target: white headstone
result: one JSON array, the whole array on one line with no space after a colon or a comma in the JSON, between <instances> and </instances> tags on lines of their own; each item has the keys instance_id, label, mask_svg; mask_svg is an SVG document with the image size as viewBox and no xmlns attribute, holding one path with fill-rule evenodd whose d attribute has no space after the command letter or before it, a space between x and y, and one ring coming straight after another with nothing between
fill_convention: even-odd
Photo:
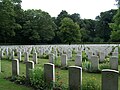
<instances>
[{"instance_id":1,"label":"white headstone","mask_svg":"<svg viewBox=\"0 0 120 90\"><path fill-rule=\"evenodd\" d=\"M50 63L46 63L48 64L44 64L44 78L46 83L49 84L54 84L55 80L55 68L54 64Z\"/></svg>"},{"instance_id":2,"label":"white headstone","mask_svg":"<svg viewBox=\"0 0 120 90\"><path fill-rule=\"evenodd\" d=\"M91 67L92 71L97 71L99 68L99 61L98 56L92 55L91 58Z\"/></svg>"},{"instance_id":3,"label":"white headstone","mask_svg":"<svg viewBox=\"0 0 120 90\"><path fill-rule=\"evenodd\" d=\"M66 65L67 67L67 56L68 55L65 54L61 55L61 66L65 67Z\"/></svg>"},{"instance_id":4,"label":"white headstone","mask_svg":"<svg viewBox=\"0 0 120 90\"><path fill-rule=\"evenodd\" d=\"M102 90L118 90L118 80L119 72L115 70L105 69L103 70L102 71Z\"/></svg>"},{"instance_id":5,"label":"white headstone","mask_svg":"<svg viewBox=\"0 0 120 90\"><path fill-rule=\"evenodd\" d=\"M29 54L30 53L26 52L24 54L24 62L30 61L29 60Z\"/></svg>"},{"instance_id":6,"label":"white headstone","mask_svg":"<svg viewBox=\"0 0 120 90\"><path fill-rule=\"evenodd\" d=\"M19 60L18 59L14 59L13 61L12 59L12 77L18 76L19 74Z\"/></svg>"},{"instance_id":7,"label":"white headstone","mask_svg":"<svg viewBox=\"0 0 120 90\"><path fill-rule=\"evenodd\" d=\"M100 62L103 62L105 59L105 53L104 52L100 52L99 54L100 58Z\"/></svg>"},{"instance_id":8,"label":"white headstone","mask_svg":"<svg viewBox=\"0 0 120 90\"><path fill-rule=\"evenodd\" d=\"M52 53L50 54L49 55L49 63L54 63L54 54Z\"/></svg>"},{"instance_id":9,"label":"white headstone","mask_svg":"<svg viewBox=\"0 0 120 90\"><path fill-rule=\"evenodd\" d=\"M69 90L82 90L82 68L77 66L70 66L69 69Z\"/></svg>"},{"instance_id":10,"label":"white headstone","mask_svg":"<svg viewBox=\"0 0 120 90\"><path fill-rule=\"evenodd\" d=\"M20 60L21 62L21 54L20 50L17 54L19 62Z\"/></svg>"},{"instance_id":11,"label":"white headstone","mask_svg":"<svg viewBox=\"0 0 120 90\"><path fill-rule=\"evenodd\" d=\"M26 64L26 79L30 79L30 69L34 69L34 62L32 61L27 61Z\"/></svg>"},{"instance_id":12,"label":"white headstone","mask_svg":"<svg viewBox=\"0 0 120 90\"><path fill-rule=\"evenodd\" d=\"M38 62L37 57L37 53L35 51L33 54L33 58L34 64L37 64Z\"/></svg>"},{"instance_id":13,"label":"white headstone","mask_svg":"<svg viewBox=\"0 0 120 90\"><path fill-rule=\"evenodd\" d=\"M82 56L80 55L76 55L75 64L77 66L82 66Z\"/></svg>"},{"instance_id":14,"label":"white headstone","mask_svg":"<svg viewBox=\"0 0 120 90\"><path fill-rule=\"evenodd\" d=\"M118 69L118 57L114 56L111 56L110 59L110 65L111 69L119 70Z\"/></svg>"}]
</instances>

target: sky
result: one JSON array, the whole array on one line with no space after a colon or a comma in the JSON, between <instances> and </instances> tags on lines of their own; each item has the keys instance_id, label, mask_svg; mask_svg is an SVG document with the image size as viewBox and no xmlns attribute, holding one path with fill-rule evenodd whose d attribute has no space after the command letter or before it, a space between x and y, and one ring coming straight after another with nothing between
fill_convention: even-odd
<instances>
[{"instance_id":1,"label":"sky","mask_svg":"<svg viewBox=\"0 0 120 90\"><path fill-rule=\"evenodd\" d=\"M43 11L47 12L53 17L57 17L59 13L63 10L66 10L69 14L78 13L79 13L81 18L84 19L95 19L95 17L99 15L102 12L107 11L113 9L117 9L117 6L114 4L116 4L115 0L22 0L22 4L21 4L23 9L25 10L30 9L41 9Z\"/></svg>"}]
</instances>

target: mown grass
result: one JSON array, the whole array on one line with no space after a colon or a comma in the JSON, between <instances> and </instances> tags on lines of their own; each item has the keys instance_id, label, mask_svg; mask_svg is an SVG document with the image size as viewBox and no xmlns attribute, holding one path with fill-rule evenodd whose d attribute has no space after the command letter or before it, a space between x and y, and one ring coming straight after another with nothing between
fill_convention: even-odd
<instances>
[{"instance_id":1,"label":"mown grass","mask_svg":"<svg viewBox=\"0 0 120 90\"><path fill-rule=\"evenodd\" d=\"M2 72L0 74L0 90L33 90L33 88L24 86L22 85L18 85L13 82L10 81L5 79L6 78L11 76L12 75L11 72L12 68L12 64L10 60L2 60L1 63L2 68ZM25 73L25 65L24 64L20 64L20 75L24 75Z\"/></svg>"},{"instance_id":2,"label":"mown grass","mask_svg":"<svg viewBox=\"0 0 120 90\"><path fill-rule=\"evenodd\" d=\"M18 85L14 83L9 81L9 80L4 79L4 78L9 77L12 75L11 72L12 68L12 64L11 60L8 60L4 59L1 61L2 65L1 63L2 67L2 73L0 73L0 90L33 90L33 88L21 85ZM83 71L82 72L82 84L84 84L91 80L93 80L93 82L101 86L101 73L90 73ZM59 72L59 74L61 78L61 82L62 82L64 86L68 87L68 70L61 70L61 68L57 67L55 68L55 72ZM38 58L38 64L35 65L35 69L37 67L43 67L44 64L49 62L48 59L42 59ZM26 74L25 70L26 70L25 64L22 62L20 62L20 76L24 76L23 75L25 76ZM69 60L68 63L69 66L74 66L75 64L74 58L71 59L73 60ZM60 57L59 57L57 62L60 67ZM120 77L119 75L119 83L120 82ZM120 67L119 65L119 69L120 71ZM32 58L29 59L32 60ZM118 84L119 87L120 85L120 83L119 84L119 86ZM23 57L22 59L24 59ZM119 88L119 90L120 90L120 88Z\"/></svg>"}]
</instances>

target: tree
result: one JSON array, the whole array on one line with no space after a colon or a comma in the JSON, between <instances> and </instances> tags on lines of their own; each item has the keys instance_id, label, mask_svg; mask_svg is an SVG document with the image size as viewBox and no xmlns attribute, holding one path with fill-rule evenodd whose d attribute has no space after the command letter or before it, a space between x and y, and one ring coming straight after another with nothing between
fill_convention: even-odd
<instances>
[{"instance_id":1,"label":"tree","mask_svg":"<svg viewBox=\"0 0 120 90\"><path fill-rule=\"evenodd\" d=\"M70 17L70 16L67 11L63 10L62 10L56 19L56 21L55 22L58 27L61 26L61 21L64 20L62 19L66 17Z\"/></svg>"},{"instance_id":2,"label":"tree","mask_svg":"<svg viewBox=\"0 0 120 90\"><path fill-rule=\"evenodd\" d=\"M80 19L80 14L76 13L75 13L71 15L70 16L70 17L73 21L78 23L79 25Z\"/></svg>"},{"instance_id":3,"label":"tree","mask_svg":"<svg viewBox=\"0 0 120 90\"><path fill-rule=\"evenodd\" d=\"M98 15L96 18L96 28L95 26L96 38L100 37L98 38L100 38L105 42L109 41L111 32L113 30L109 27L109 23L112 23L113 22L112 19L115 14L116 14L116 10L108 10L110 11L101 12L99 17Z\"/></svg>"},{"instance_id":4,"label":"tree","mask_svg":"<svg viewBox=\"0 0 120 90\"><path fill-rule=\"evenodd\" d=\"M35 10L31 9L33 10L28 10L24 12L24 21L26 22L24 22L22 31L21 31L23 35L25 43L26 42L33 43L33 44L38 43L46 43L50 42L53 38L55 34L54 33L55 28L56 30L56 26L49 14L43 11L39 10Z\"/></svg>"},{"instance_id":5,"label":"tree","mask_svg":"<svg viewBox=\"0 0 120 90\"><path fill-rule=\"evenodd\" d=\"M118 8L118 11L114 18L112 19L114 19L114 23L110 23L109 25L111 29L112 28L111 34L110 39L111 37L111 41L118 42L120 42L120 37L119 39L120 31L120 10Z\"/></svg>"},{"instance_id":6,"label":"tree","mask_svg":"<svg viewBox=\"0 0 120 90\"><path fill-rule=\"evenodd\" d=\"M62 10L59 15L55 18L56 17L52 18L56 25L56 29L54 33L55 33L55 35L52 41L54 43L61 43L62 42L60 38L61 38L60 35L60 31L59 27L61 26L61 20L62 22L63 18L67 17L71 17L70 16L67 11L63 10Z\"/></svg>"},{"instance_id":7,"label":"tree","mask_svg":"<svg viewBox=\"0 0 120 90\"><path fill-rule=\"evenodd\" d=\"M110 38L111 36L111 41L116 42L120 42L120 30L115 31L113 30L111 35Z\"/></svg>"},{"instance_id":8,"label":"tree","mask_svg":"<svg viewBox=\"0 0 120 90\"><path fill-rule=\"evenodd\" d=\"M18 3L20 4L21 0L1 0L0 5L0 41L3 43L12 42L12 37L16 36L15 35L15 29L20 28L20 25L16 23L15 17L16 17L15 7L19 4Z\"/></svg>"},{"instance_id":9,"label":"tree","mask_svg":"<svg viewBox=\"0 0 120 90\"><path fill-rule=\"evenodd\" d=\"M65 18L61 21L60 32L61 39L62 43L70 43L68 44L75 43L79 43L81 41L81 37L80 28L78 24L73 22L73 20L69 18L65 17L67 18Z\"/></svg>"},{"instance_id":10,"label":"tree","mask_svg":"<svg viewBox=\"0 0 120 90\"><path fill-rule=\"evenodd\" d=\"M118 3L118 9L116 14L114 15L113 20L114 22L109 24L109 27L112 29L110 39L112 40L110 41L116 42L120 42L120 36L119 38L120 34L120 0L116 0Z\"/></svg>"},{"instance_id":11,"label":"tree","mask_svg":"<svg viewBox=\"0 0 120 90\"><path fill-rule=\"evenodd\" d=\"M81 20L81 28L82 28L82 40L83 42L93 42L94 37L95 38L95 23L96 23L95 20L91 20L91 19L83 19L83 20ZM86 35L84 36L84 35ZM84 32L84 33L83 32ZM86 37L85 37L86 36Z\"/></svg>"},{"instance_id":12,"label":"tree","mask_svg":"<svg viewBox=\"0 0 120 90\"><path fill-rule=\"evenodd\" d=\"M89 42L90 40L89 41L90 36L89 35L89 31L84 28L81 28L81 41L84 42Z\"/></svg>"}]
</instances>

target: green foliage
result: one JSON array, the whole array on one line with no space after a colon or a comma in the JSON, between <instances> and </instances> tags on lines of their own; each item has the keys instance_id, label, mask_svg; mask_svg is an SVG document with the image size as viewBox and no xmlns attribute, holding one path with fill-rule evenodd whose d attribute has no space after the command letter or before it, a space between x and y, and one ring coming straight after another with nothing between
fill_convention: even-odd
<instances>
[{"instance_id":1,"label":"green foliage","mask_svg":"<svg viewBox=\"0 0 120 90\"><path fill-rule=\"evenodd\" d=\"M90 38L89 33L90 32L83 27L82 29L81 27L81 36L82 34L81 38L82 42L86 42L89 41L89 36Z\"/></svg>"},{"instance_id":2,"label":"green foliage","mask_svg":"<svg viewBox=\"0 0 120 90\"><path fill-rule=\"evenodd\" d=\"M7 44L5 43L13 44L11 43L18 44L41 44L46 43L44 44L54 43L52 44L59 43L64 43L68 44L86 42L108 42L109 40L112 41L119 42L120 40L119 36L120 32L120 24L119 26L120 20L120 12L119 9L116 15L116 10L111 10L103 12L100 13L100 16L98 16L97 15L96 20L86 19L82 19L80 18L80 14L76 13L74 13L70 15L67 11L63 10L60 13L57 17L52 17L46 12L39 9L39 10L30 9L28 10L24 10L21 8L21 4L22 0L1 0L0 5L0 43L2 43ZM115 14L114 21L116 23L113 23L112 19ZM112 28L114 30L111 32ZM119 4L120 2L118 2L118 6ZM111 23L110 25L107 23Z\"/></svg>"},{"instance_id":3,"label":"green foliage","mask_svg":"<svg viewBox=\"0 0 120 90\"><path fill-rule=\"evenodd\" d=\"M76 54L75 48L73 51L72 49L72 54Z\"/></svg>"},{"instance_id":4,"label":"green foliage","mask_svg":"<svg viewBox=\"0 0 120 90\"><path fill-rule=\"evenodd\" d=\"M109 62L105 62L107 63L103 63L99 65L100 70L106 69L110 69L110 65Z\"/></svg>"},{"instance_id":5,"label":"green foliage","mask_svg":"<svg viewBox=\"0 0 120 90\"><path fill-rule=\"evenodd\" d=\"M43 73L43 69L41 68L37 68L30 71L30 80L31 86L35 88L35 89L44 90L45 90L46 86L46 85L44 81Z\"/></svg>"},{"instance_id":6,"label":"green foliage","mask_svg":"<svg viewBox=\"0 0 120 90\"><path fill-rule=\"evenodd\" d=\"M16 77L16 80L14 81L15 83L25 85L26 81L26 77L24 76L20 76Z\"/></svg>"},{"instance_id":7,"label":"green foliage","mask_svg":"<svg viewBox=\"0 0 120 90\"><path fill-rule=\"evenodd\" d=\"M90 62L85 60L82 64L82 67L84 71L91 72L91 63Z\"/></svg>"},{"instance_id":8,"label":"green foliage","mask_svg":"<svg viewBox=\"0 0 120 90\"><path fill-rule=\"evenodd\" d=\"M79 23L80 21L80 14L76 13L75 13L71 15L70 14L70 18L75 22Z\"/></svg>"},{"instance_id":9,"label":"green foliage","mask_svg":"<svg viewBox=\"0 0 120 90\"><path fill-rule=\"evenodd\" d=\"M120 40L120 36L119 38L120 32L120 30L116 30L118 31L114 31L110 32L112 33L110 37L111 37L111 40L115 42L119 42Z\"/></svg>"},{"instance_id":10,"label":"green foliage","mask_svg":"<svg viewBox=\"0 0 120 90\"><path fill-rule=\"evenodd\" d=\"M82 62L84 62L88 61L88 60L87 56L85 52L82 52Z\"/></svg>"},{"instance_id":11,"label":"green foliage","mask_svg":"<svg viewBox=\"0 0 120 90\"><path fill-rule=\"evenodd\" d=\"M87 72L92 73L100 73L102 71L98 70L93 70L91 66L91 62L89 61L84 60L86 61L82 62L82 69Z\"/></svg>"},{"instance_id":12,"label":"green foliage","mask_svg":"<svg viewBox=\"0 0 120 90\"><path fill-rule=\"evenodd\" d=\"M60 62L60 60L55 57L55 64L54 62L55 67L61 67Z\"/></svg>"},{"instance_id":13,"label":"green foliage","mask_svg":"<svg viewBox=\"0 0 120 90\"><path fill-rule=\"evenodd\" d=\"M67 11L63 10L62 10L58 16L55 22L56 22L56 24L59 28L61 25L61 21L64 19L62 18L69 17L69 15Z\"/></svg>"},{"instance_id":14,"label":"green foliage","mask_svg":"<svg viewBox=\"0 0 120 90\"><path fill-rule=\"evenodd\" d=\"M96 21L89 19L85 19L81 20L82 21L78 24L81 26L81 37L83 42L93 42L93 40L95 36L95 29Z\"/></svg>"},{"instance_id":15,"label":"green foliage","mask_svg":"<svg viewBox=\"0 0 120 90\"><path fill-rule=\"evenodd\" d=\"M100 84L99 86L96 82L96 78L94 77L92 78L88 78L90 79L86 78L86 83L83 83L82 88L82 90L100 90Z\"/></svg>"},{"instance_id":16,"label":"green foliage","mask_svg":"<svg viewBox=\"0 0 120 90\"><path fill-rule=\"evenodd\" d=\"M95 39L94 37L94 42L103 42L105 40L101 39L103 38L97 37Z\"/></svg>"},{"instance_id":17,"label":"green foliage","mask_svg":"<svg viewBox=\"0 0 120 90\"><path fill-rule=\"evenodd\" d=\"M30 82L31 86L38 90L53 90L51 89L56 90L61 90L65 89L65 85L64 87L62 80L61 82L61 78L58 71L56 74L56 82L54 83L55 82L51 82L49 85L44 82L43 71L43 69L41 68L37 68L32 70L31 69L30 78ZM56 86L52 87L52 85L53 84Z\"/></svg>"},{"instance_id":18,"label":"green foliage","mask_svg":"<svg viewBox=\"0 0 120 90\"><path fill-rule=\"evenodd\" d=\"M110 39L110 35L112 30L109 26L110 25L108 24L113 22L112 19L116 13L117 10L108 10L110 11L102 12L99 14L101 15L96 17L97 23L96 21L96 26L95 31L96 29L95 33L96 31L96 38L97 40L99 36L101 42L102 39L104 42L105 42L109 40Z\"/></svg>"},{"instance_id":19,"label":"green foliage","mask_svg":"<svg viewBox=\"0 0 120 90\"><path fill-rule=\"evenodd\" d=\"M40 42L40 41L43 42L49 41L53 39L51 38L53 38L55 34L54 33L55 28L56 30L56 26L52 20L52 19L49 14L43 11L39 10L26 10L28 11L24 11L25 21L23 25L23 29L22 31L24 39L32 41L33 43Z\"/></svg>"},{"instance_id":20,"label":"green foliage","mask_svg":"<svg viewBox=\"0 0 120 90\"><path fill-rule=\"evenodd\" d=\"M61 22L60 30L61 38L62 42L65 43L71 44L72 43L80 42L81 41L81 37L80 28L78 24L73 22L73 20L69 18L64 18Z\"/></svg>"},{"instance_id":21,"label":"green foliage","mask_svg":"<svg viewBox=\"0 0 120 90\"><path fill-rule=\"evenodd\" d=\"M16 22L15 17L16 19L17 12L15 11L16 7L19 3L17 3L12 0L2 0L0 3L0 42L6 43L7 42L11 42L13 37L15 36L15 29L19 29L21 26L17 23ZM17 2L21 1L22 0L18 0Z\"/></svg>"},{"instance_id":22,"label":"green foliage","mask_svg":"<svg viewBox=\"0 0 120 90\"><path fill-rule=\"evenodd\" d=\"M111 34L110 38L111 36L111 41L118 42L120 41L119 35L120 33L120 8L118 8L117 12L113 19L114 21L114 23L110 23L109 26L112 30Z\"/></svg>"},{"instance_id":23,"label":"green foliage","mask_svg":"<svg viewBox=\"0 0 120 90\"><path fill-rule=\"evenodd\" d=\"M25 85L26 83L26 77L24 76L17 76L13 77L6 78L11 80L10 81L17 83L15 84Z\"/></svg>"}]
</instances>

